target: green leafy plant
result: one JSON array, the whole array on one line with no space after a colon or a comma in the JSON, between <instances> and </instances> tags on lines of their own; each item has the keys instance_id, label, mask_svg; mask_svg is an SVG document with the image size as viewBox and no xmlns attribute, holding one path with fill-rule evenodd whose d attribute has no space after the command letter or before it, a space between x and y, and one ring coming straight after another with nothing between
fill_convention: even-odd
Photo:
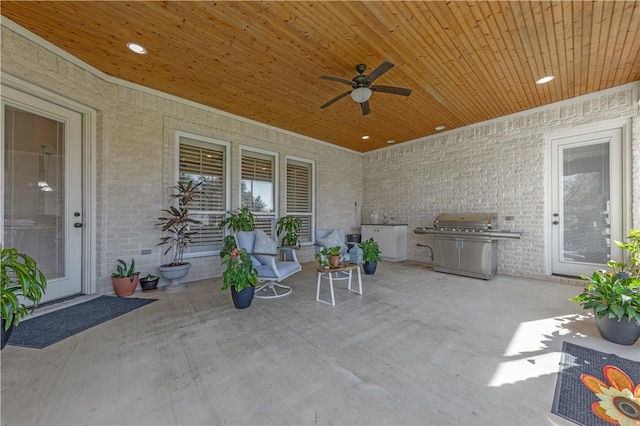
<instances>
[{"instance_id":1,"label":"green leafy plant","mask_svg":"<svg viewBox=\"0 0 640 426\"><path fill-rule=\"evenodd\" d=\"M320 250L315 254L315 258L318 262L320 267L327 268L331 266L329 262L329 258L335 256L340 256L340 246L333 246L335 247L324 248Z\"/></svg>"},{"instance_id":2,"label":"green leafy plant","mask_svg":"<svg viewBox=\"0 0 640 426\"><path fill-rule=\"evenodd\" d=\"M236 291L240 291L251 286L255 286L258 283L257 272L245 248L241 250L235 249L223 257L222 264L226 265L226 269L223 273L223 282L221 290L225 290L231 287L235 287Z\"/></svg>"},{"instance_id":3,"label":"green leafy plant","mask_svg":"<svg viewBox=\"0 0 640 426\"><path fill-rule=\"evenodd\" d=\"M163 232L169 233L169 235L162 237L157 245L170 245L164 253L165 255L173 249L173 261L165 266L176 266L184 264L183 257L185 248L192 242L191 237L196 233L190 231L190 226L203 224L202 222L190 217L188 208L189 204L197 194L199 188L204 182L195 183L191 180L186 183L179 182L173 188L176 192L170 197L177 202L177 206L173 205L166 209L162 210L166 215L159 218L155 226L160 226Z\"/></svg>"},{"instance_id":4,"label":"green leafy plant","mask_svg":"<svg viewBox=\"0 0 640 426\"><path fill-rule=\"evenodd\" d=\"M287 247L294 247L299 245L299 233L302 227L302 223L301 219L293 216L288 216L280 217L276 223L276 234L279 238L282 233L284 233L282 241L282 246Z\"/></svg>"},{"instance_id":5,"label":"green leafy plant","mask_svg":"<svg viewBox=\"0 0 640 426\"><path fill-rule=\"evenodd\" d=\"M243 208L233 211L228 211L226 216L220 223L219 228L224 230L226 229L234 233L240 231L252 231L255 229L254 216L248 208L249 207L241 207ZM223 240L223 247L219 255L223 258L231 253L236 248L235 240L233 235L226 235Z\"/></svg>"},{"instance_id":6,"label":"green leafy plant","mask_svg":"<svg viewBox=\"0 0 640 426\"><path fill-rule=\"evenodd\" d=\"M593 309L594 313L600 318L604 317L633 320L640 326L640 230L631 229L628 242L615 242L617 246L629 251L630 265L623 262L610 261L607 265L611 270L597 270L589 277L582 275L581 278L590 282L582 292L570 300L581 303L584 309Z\"/></svg>"},{"instance_id":7,"label":"green leafy plant","mask_svg":"<svg viewBox=\"0 0 640 426\"><path fill-rule=\"evenodd\" d=\"M129 278L132 282L136 276L140 273L135 271L135 263L134 259L131 259L131 265L128 267L126 262L120 259L117 260L118 264L116 270L116 271L111 274L111 278Z\"/></svg>"},{"instance_id":8,"label":"green leafy plant","mask_svg":"<svg viewBox=\"0 0 640 426\"><path fill-rule=\"evenodd\" d=\"M373 238L369 238L369 239L362 242L359 245L363 252L363 263L371 263L376 262L381 259L381 252L378 244Z\"/></svg>"},{"instance_id":9,"label":"green leafy plant","mask_svg":"<svg viewBox=\"0 0 640 426\"><path fill-rule=\"evenodd\" d=\"M0 291L1 299L0 316L4 321L4 329L8 330L12 324L16 327L22 318L36 309L47 288L47 282L45 276L39 269L35 260L26 254L18 252L16 248L4 248L0 245L1 258L0 273L1 278ZM28 307L19 300L20 296L31 302L32 306Z\"/></svg>"},{"instance_id":10,"label":"green leafy plant","mask_svg":"<svg viewBox=\"0 0 640 426\"><path fill-rule=\"evenodd\" d=\"M150 282L153 281L158 280L160 277L156 275L147 274L149 275L146 276L139 279L142 281Z\"/></svg>"}]
</instances>

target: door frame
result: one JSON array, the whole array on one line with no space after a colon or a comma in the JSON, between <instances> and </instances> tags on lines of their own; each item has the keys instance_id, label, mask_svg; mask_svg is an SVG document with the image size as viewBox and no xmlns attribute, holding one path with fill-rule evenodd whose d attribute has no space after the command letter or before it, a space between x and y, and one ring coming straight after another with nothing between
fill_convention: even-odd
<instances>
[{"instance_id":1,"label":"door frame","mask_svg":"<svg viewBox=\"0 0 640 426\"><path fill-rule=\"evenodd\" d=\"M96 110L4 72L1 72L0 79L2 86L6 86L19 91L76 112L81 115L82 129L82 177L83 181L82 188L82 196L83 220L81 290L82 294L93 294L97 292L96 277L96 204L96 123L97 114ZM0 165L4 170L3 156L0 156Z\"/></svg>"},{"instance_id":2,"label":"door frame","mask_svg":"<svg viewBox=\"0 0 640 426\"><path fill-rule=\"evenodd\" d=\"M545 240L545 275L552 276L553 268L553 243L552 232L553 228L552 219L553 188L552 175L552 140L577 136L590 133L611 130L620 130L622 139L622 186L621 190L622 204L622 228L626 235L631 225L632 215L632 206L631 129L632 124L631 117L619 118L621 119L608 120L577 127L567 131L552 132L545 135L544 196L544 214L543 225Z\"/></svg>"}]
</instances>

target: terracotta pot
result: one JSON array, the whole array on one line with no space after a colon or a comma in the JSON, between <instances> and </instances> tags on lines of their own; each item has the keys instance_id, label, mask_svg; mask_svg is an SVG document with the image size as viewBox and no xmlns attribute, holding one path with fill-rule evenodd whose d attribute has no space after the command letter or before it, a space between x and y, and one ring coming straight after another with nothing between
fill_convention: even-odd
<instances>
[{"instance_id":1,"label":"terracotta pot","mask_svg":"<svg viewBox=\"0 0 640 426\"><path fill-rule=\"evenodd\" d=\"M129 296L133 294L138 284L139 276L136 274L133 279L133 280L128 277L120 278L112 278L112 284L115 292L117 296L122 297Z\"/></svg>"},{"instance_id":2,"label":"terracotta pot","mask_svg":"<svg viewBox=\"0 0 640 426\"><path fill-rule=\"evenodd\" d=\"M330 256L328 260L330 265L330 266L335 268L340 267L340 256L338 255L336 256Z\"/></svg>"}]
</instances>

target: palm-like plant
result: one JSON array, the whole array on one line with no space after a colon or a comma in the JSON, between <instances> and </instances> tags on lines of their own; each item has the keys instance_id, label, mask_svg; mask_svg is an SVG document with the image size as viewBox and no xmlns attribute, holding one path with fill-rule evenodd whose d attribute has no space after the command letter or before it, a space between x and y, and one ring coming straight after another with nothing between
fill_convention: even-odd
<instances>
[{"instance_id":1,"label":"palm-like plant","mask_svg":"<svg viewBox=\"0 0 640 426\"><path fill-rule=\"evenodd\" d=\"M165 266L175 266L183 264L183 258L184 250L192 241L190 237L196 233L189 230L191 225L198 225L203 222L189 217L188 205L194 198L197 194L197 190L204 182L195 183L191 180L186 183L179 182L174 188L176 193L171 196L172 200L177 200L177 206L173 205L166 209L162 210L166 215L157 219L159 222L155 226L160 226L163 232L169 233L169 235L162 237L157 245L170 245L164 253L165 255L173 249L174 258L172 262Z\"/></svg>"},{"instance_id":2,"label":"palm-like plant","mask_svg":"<svg viewBox=\"0 0 640 426\"><path fill-rule=\"evenodd\" d=\"M609 270L596 270L591 277L581 276L582 279L590 281L584 291L570 300L581 303L584 309L593 309L595 314L600 318L604 317L622 319L636 322L640 327L640 229L631 229L627 243L615 241L617 246L628 251L631 264L613 261L608 262Z\"/></svg>"},{"instance_id":3,"label":"palm-like plant","mask_svg":"<svg viewBox=\"0 0 640 426\"><path fill-rule=\"evenodd\" d=\"M234 211L228 211L226 216L220 223L219 228L223 230L226 228L234 233L240 231L252 231L255 229L254 216L247 206ZM221 258L223 258L231 253L236 248L235 240L233 235L228 235L224 237L223 243L223 247L220 253Z\"/></svg>"},{"instance_id":4,"label":"palm-like plant","mask_svg":"<svg viewBox=\"0 0 640 426\"><path fill-rule=\"evenodd\" d=\"M276 233L278 237L284 232L284 236L282 240L282 246L287 247L296 247L299 243L299 233L302 227L302 222L300 218L288 215L288 216L280 217L276 223Z\"/></svg>"},{"instance_id":5,"label":"palm-like plant","mask_svg":"<svg viewBox=\"0 0 640 426\"><path fill-rule=\"evenodd\" d=\"M0 309L0 316L4 322L4 329L8 330L12 325L16 327L22 318L36 309L46 290L47 282L43 273L38 269L36 260L14 248L4 248L0 245L1 258L0 273L1 278L0 289L1 302ZM30 308L19 300L19 295L33 303Z\"/></svg>"}]
</instances>

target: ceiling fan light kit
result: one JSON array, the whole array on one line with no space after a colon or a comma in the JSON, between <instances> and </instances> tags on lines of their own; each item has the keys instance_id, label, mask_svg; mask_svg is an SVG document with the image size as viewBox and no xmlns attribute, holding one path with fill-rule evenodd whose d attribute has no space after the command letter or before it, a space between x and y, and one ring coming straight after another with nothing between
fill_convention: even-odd
<instances>
[{"instance_id":1,"label":"ceiling fan light kit","mask_svg":"<svg viewBox=\"0 0 640 426\"><path fill-rule=\"evenodd\" d=\"M342 93L324 104L319 108L324 109L348 95L350 95L353 100L361 105L362 114L367 116L370 112L370 107L368 102L374 91L377 92L386 93L403 96L410 96L411 89L399 87L378 85L371 85L374 81L395 66L390 62L386 61L381 64L369 74L365 76L366 64L358 64L355 69L359 74L351 80L333 76L321 76L322 79L339 82L351 86L352 90Z\"/></svg>"},{"instance_id":2,"label":"ceiling fan light kit","mask_svg":"<svg viewBox=\"0 0 640 426\"><path fill-rule=\"evenodd\" d=\"M351 91L350 95L353 100L358 103L362 103L368 101L372 94L372 90L367 87L359 87Z\"/></svg>"}]
</instances>

